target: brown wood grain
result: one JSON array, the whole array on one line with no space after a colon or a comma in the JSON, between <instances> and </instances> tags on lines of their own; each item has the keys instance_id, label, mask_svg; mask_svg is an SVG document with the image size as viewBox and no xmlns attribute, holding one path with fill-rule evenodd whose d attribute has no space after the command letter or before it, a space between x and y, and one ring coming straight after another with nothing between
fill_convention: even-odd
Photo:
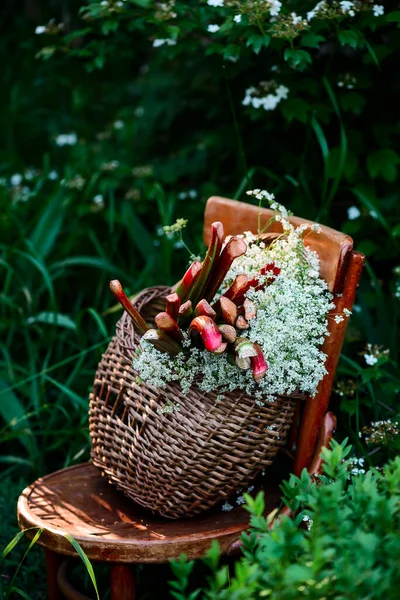
<instances>
[{"instance_id":1,"label":"brown wood grain","mask_svg":"<svg viewBox=\"0 0 400 600\"><path fill-rule=\"evenodd\" d=\"M45 528L37 543L58 554L77 555L65 536L65 532L71 534L78 542L91 560L120 563L162 563L186 553L189 558L197 558L203 555L210 546L213 539L218 539L223 553L231 541L237 538L248 525L248 513L239 506L228 512L223 512L220 506L190 519L171 520L156 516L132 502L101 477L98 469L91 464L82 464L59 471L40 479L24 490L18 502L18 518L21 529L32 527ZM278 504L280 496L279 481L270 478L265 484L268 512ZM27 532L31 538L34 532Z\"/></svg>"}]
</instances>

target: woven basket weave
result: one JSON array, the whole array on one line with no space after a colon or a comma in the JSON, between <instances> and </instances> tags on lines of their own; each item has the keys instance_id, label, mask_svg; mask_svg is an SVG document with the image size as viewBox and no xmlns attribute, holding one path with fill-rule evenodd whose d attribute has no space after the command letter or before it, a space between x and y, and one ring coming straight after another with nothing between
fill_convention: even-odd
<instances>
[{"instance_id":1,"label":"woven basket weave","mask_svg":"<svg viewBox=\"0 0 400 600\"><path fill-rule=\"evenodd\" d=\"M113 484L136 502L165 517L174 518L193 516L222 501L233 492L247 486L259 471L270 465L278 450L283 445L294 415L295 397L277 397L274 403L259 407L253 398L241 392L226 393L223 400L217 400L216 394L203 392L194 385L186 396L176 382L162 390L143 383L137 384L137 374L131 366L133 354L139 343L139 338L134 332L131 320L125 312L117 325L117 331L98 367L90 402L89 420L92 443L91 460ZM135 306L149 323L165 305L164 297L171 291L166 286L146 289L135 300ZM171 402L179 404L179 410L164 411Z\"/></svg>"}]
</instances>

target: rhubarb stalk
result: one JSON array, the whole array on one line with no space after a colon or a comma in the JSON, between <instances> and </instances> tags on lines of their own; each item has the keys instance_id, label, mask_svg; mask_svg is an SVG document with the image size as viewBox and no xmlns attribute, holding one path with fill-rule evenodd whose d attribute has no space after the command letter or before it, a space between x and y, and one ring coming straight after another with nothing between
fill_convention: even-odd
<instances>
[{"instance_id":1,"label":"rhubarb stalk","mask_svg":"<svg viewBox=\"0 0 400 600\"><path fill-rule=\"evenodd\" d=\"M112 280L110 283L110 289L113 294L126 311L131 318L135 328L140 335L142 335L150 329L150 328L137 310L130 301L126 295L122 287L121 283L117 280Z\"/></svg>"},{"instance_id":2,"label":"rhubarb stalk","mask_svg":"<svg viewBox=\"0 0 400 600\"><path fill-rule=\"evenodd\" d=\"M211 352L217 350L222 343L222 336L217 326L213 320L209 317L205 316L198 316L192 320L189 329L190 334L193 330L198 332L202 339L204 345L207 350Z\"/></svg>"},{"instance_id":3,"label":"rhubarb stalk","mask_svg":"<svg viewBox=\"0 0 400 600\"><path fill-rule=\"evenodd\" d=\"M225 277L234 260L245 253L247 249L247 245L241 237L233 236L228 242L222 251L217 261L216 260L209 278L209 282L202 296L210 302L211 302L222 284Z\"/></svg>"},{"instance_id":4,"label":"rhubarb stalk","mask_svg":"<svg viewBox=\"0 0 400 600\"><path fill-rule=\"evenodd\" d=\"M166 296L166 310L165 312L169 314L175 321L177 321L179 312L180 304L181 304L179 296L177 293L173 293Z\"/></svg>"},{"instance_id":5,"label":"rhubarb stalk","mask_svg":"<svg viewBox=\"0 0 400 600\"><path fill-rule=\"evenodd\" d=\"M210 283L210 274L213 273L213 267L220 257L224 236L224 229L221 222L218 221L211 224L211 238L205 258L202 264L201 272L195 283L192 285L188 296L194 306L198 303L200 299L205 298L204 291Z\"/></svg>"},{"instance_id":6,"label":"rhubarb stalk","mask_svg":"<svg viewBox=\"0 0 400 600\"><path fill-rule=\"evenodd\" d=\"M259 382L265 375L268 367L266 362L261 348L258 344L254 343L253 346L257 352L256 356L250 358L252 371L255 382Z\"/></svg>"},{"instance_id":7,"label":"rhubarb stalk","mask_svg":"<svg viewBox=\"0 0 400 600\"><path fill-rule=\"evenodd\" d=\"M195 283L201 272L202 266L200 262L195 261L191 265L186 272L175 290L180 299L183 304L187 298L189 291Z\"/></svg>"},{"instance_id":8,"label":"rhubarb stalk","mask_svg":"<svg viewBox=\"0 0 400 600\"><path fill-rule=\"evenodd\" d=\"M179 327L178 323L166 312L159 312L155 318L155 322L158 328L162 331L166 333L170 336L175 340L179 342L182 341L183 337L182 332Z\"/></svg>"}]
</instances>

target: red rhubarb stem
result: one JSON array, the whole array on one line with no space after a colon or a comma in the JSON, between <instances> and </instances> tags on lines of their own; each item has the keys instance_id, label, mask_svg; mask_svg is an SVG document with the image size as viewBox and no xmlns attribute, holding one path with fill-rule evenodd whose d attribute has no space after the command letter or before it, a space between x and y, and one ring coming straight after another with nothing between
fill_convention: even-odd
<instances>
[{"instance_id":1,"label":"red rhubarb stem","mask_svg":"<svg viewBox=\"0 0 400 600\"><path fill-rule=\"evenodd\" d=\"M181 303L179 296L177 293L172 293L166 297L166 310L165 312L169 314L175 321L177 321L179 312L179 310Z\"/></svg>"},{"instance_id":2,"label":"red rhubarb stem","mask_svg":"<svg viewBox=\"0 0 400 600\"><path fill-rule=\"evenodd\" d=\"M222 251L218 259L215 263L209 278L209 283L202 296L209 302L212 301L216 293L220 288L225 277L234 260L245 253L247 249L247 245L241 237L233 236L228 242Z\"/></svg>"},{"instance_id":3,"label":"red rhubarb stem","mask_svg":"<svg viewBox=\"0 0 400 600\"><path fill-rule=\"evenodd\" d=\"M181 281L177 287L176 292L179 297L182 304L187 300L188 293L191 288L194 284L200 275L202 268L201 262L194 261L190 266L184 275Z\"/></svg>"},{"instance_id":4,"label":"red rhubarb stem","mask_svg":"<svg viewBox=\"0 0 400 600\"><path fill-rule=\"evenodd\" d=\"M202 264L201 272L199 276L189 292L189 298L191 299L193 306L196 306L200 299L205 298L203 293L209 284L209 277L213 270L213 265L218 261L221 251L224 238L224 229L221 222L218 221L211 224L211 238L205 258Z\"/></svg>"},{"instance_id":5,"label":"red rhubarb stem","mask_svg":"<svg viewBox=\"0 0 400 600\"><path fill-rule=\"evenodd\" d=\"M212 352L218 349L222 343L222 336L217 326L213 320L209 317L205 316L199 316L192 320L189 329L189 333L194 330L198 332L200 335L206 350Z\"/></svg>"},{"instance_id":6,"label":"red rhubarb stem","mask_svg":"<svg viewBox=\"0 0 400 600\"><path fill-rule=\"evenodd\" d=\"M121 283L117 280L110 281L110 289L113 294L126 311L131 318L133 322L135 328L140 335L143 335L150 328L137 310L130 301L126 295L122 287Z\"/></svg>"},{"instance_id":7,"label":"red rhubarb stem","mask_svg":"<svg viewBox=\"0 0 400 600\"><path fill-rule=\"evenodd\" d=\"M251 365L252 369L253 377L256 382L259 382L265 375L268 367L266 362L261 348L258 344L254 343L253 346L257 352L257 356L251 358Z\"/></svg>"},{"instance_id":8,"label":"red rhubarb stem","mask_svg":"<svg viewBox=\"0 0 400 600\"><path fill-rule=\"evenodd\" d=\"M175 340L179 342L182 341L183 337L182 332L179 327L178 323L166 312L162 312L157 314L155 318L155 322L158 328L169 335Z\"/></svg>"}]
</instances>

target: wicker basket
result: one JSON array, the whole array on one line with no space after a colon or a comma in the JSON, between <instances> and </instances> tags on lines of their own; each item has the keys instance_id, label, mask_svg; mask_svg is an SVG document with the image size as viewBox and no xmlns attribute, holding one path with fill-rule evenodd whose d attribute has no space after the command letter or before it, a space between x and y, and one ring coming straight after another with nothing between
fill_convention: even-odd
<instances>
[{"instance_id":1,"label":"wicker basket","mask_svg":"<svg viewBox=\"0 0 400 600\"><path fill-rule=\"evenodd\" d=\"M117 325L117 331L99 365L90 402L90 431L92 442L91 460L108 479L134 501L165 517L174 518L193 516L222 501L233 492L247 486L259 471L271 464L279 448L283 445L294 415L295 397L277 397L274 403L258 407L253 398L241 392L228 393L219 401L214 393L205 393L193 386L186 396L176 382L161 390L144 383L137 384L137 374L131 366L133 354L139 343L139 337L134 333L130 317L125 312ZM135 305L149 323L164 306L163 300L170 290L165 287L148 288L136 298ZM164 407L172 402L179 404L180 409L169 412Z\"/></svg>"}]
</instances>

